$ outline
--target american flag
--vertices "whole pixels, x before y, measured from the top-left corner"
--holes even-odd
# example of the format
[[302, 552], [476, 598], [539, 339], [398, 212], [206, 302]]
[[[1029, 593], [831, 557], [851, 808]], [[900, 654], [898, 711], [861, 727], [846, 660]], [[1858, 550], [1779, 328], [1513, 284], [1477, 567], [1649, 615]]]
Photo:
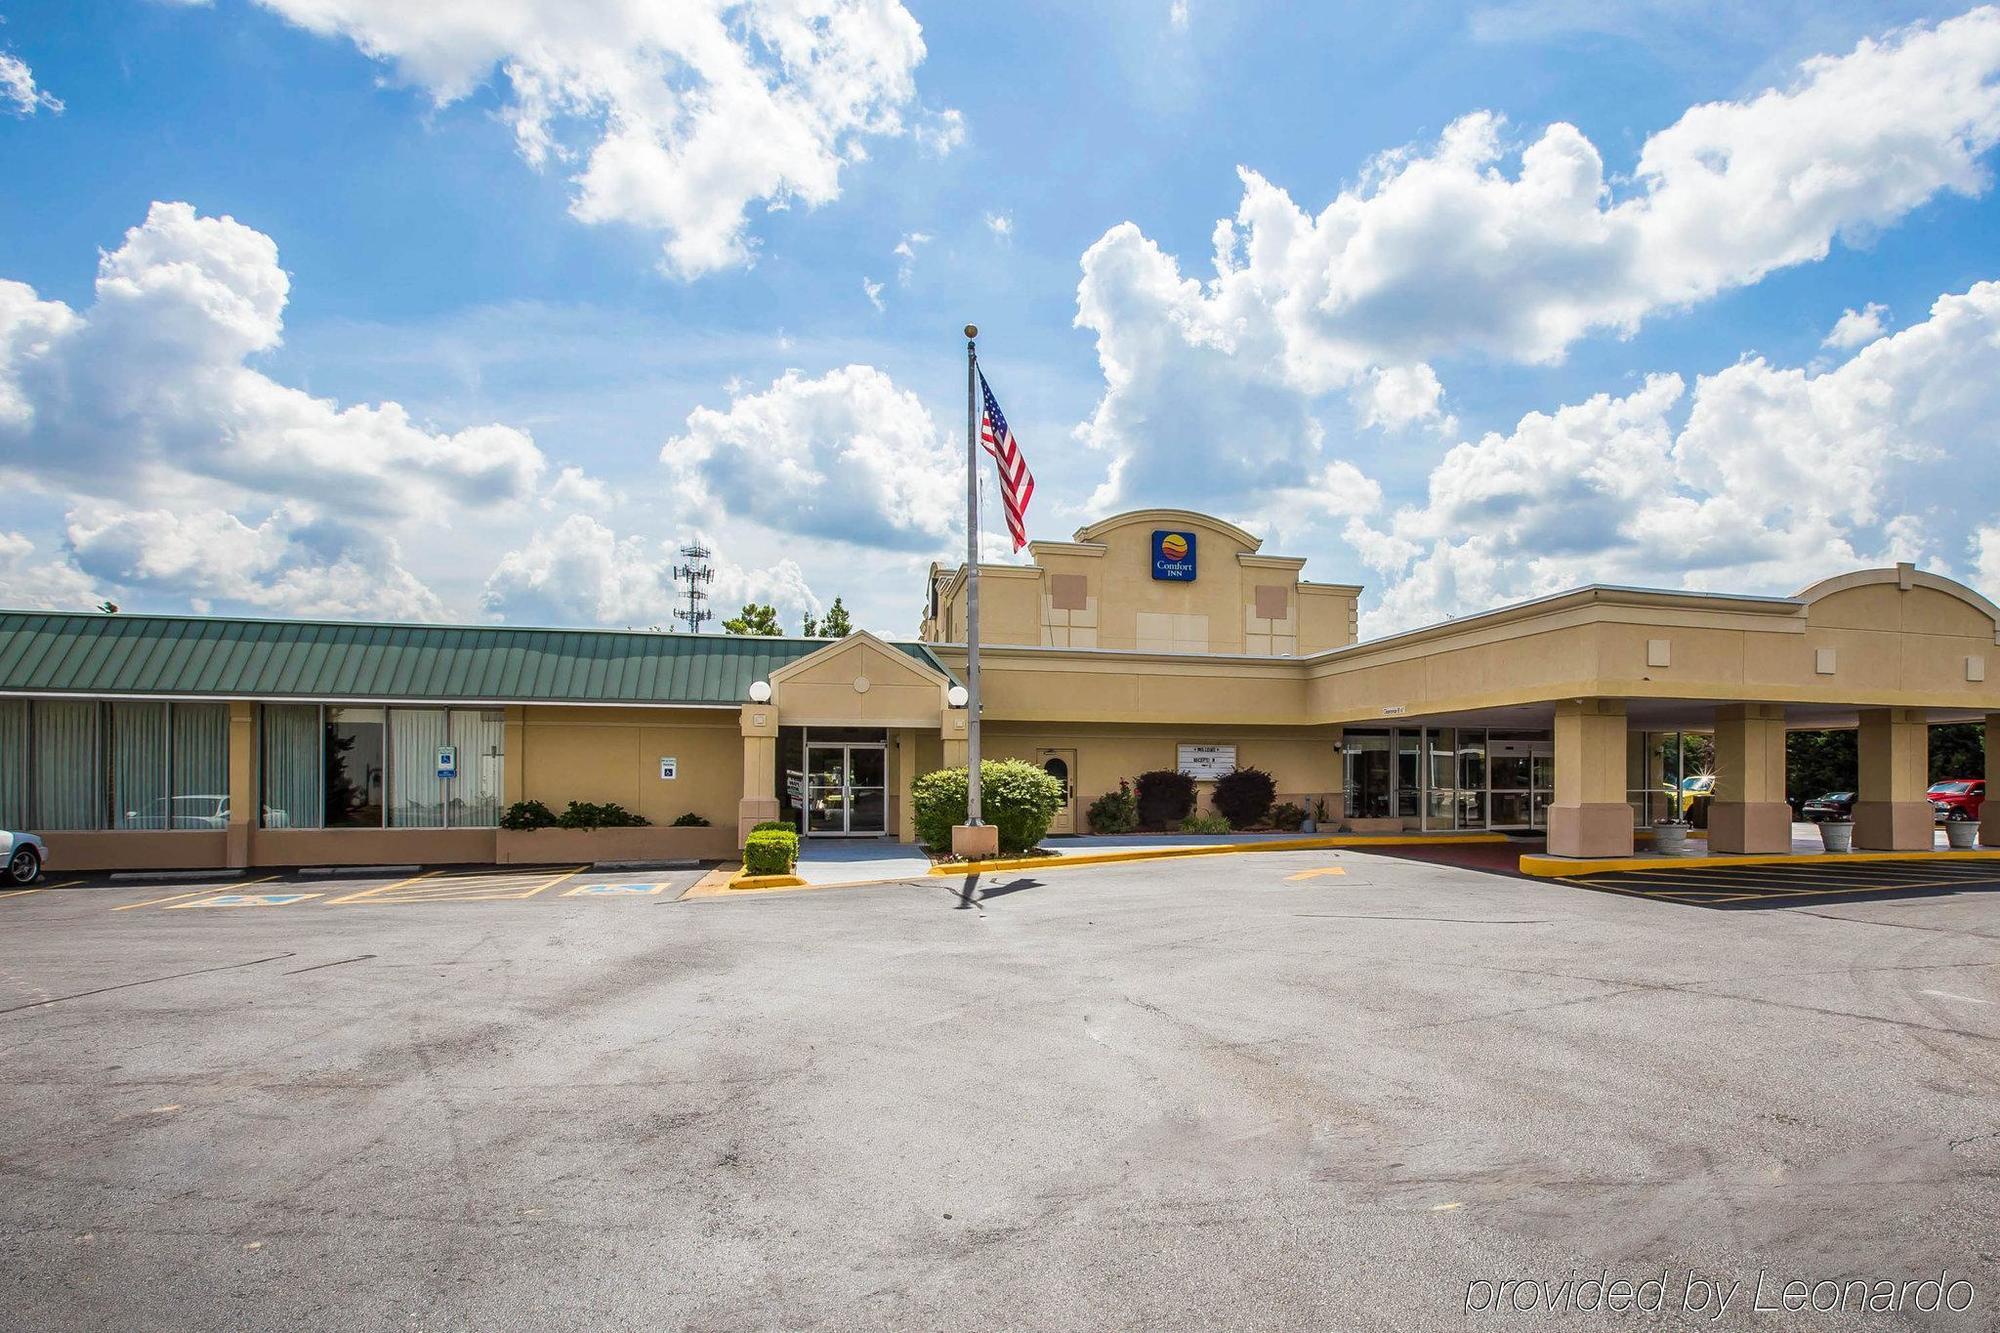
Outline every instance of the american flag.
[[1034, 478], [982, 371], [980, 377], [983, 405], [980, 427], [982, 446], [995, 459], [1000, 476], [1005, 515], [1015, 551], [1026, 545], [1025, 514], [1034, 490]]

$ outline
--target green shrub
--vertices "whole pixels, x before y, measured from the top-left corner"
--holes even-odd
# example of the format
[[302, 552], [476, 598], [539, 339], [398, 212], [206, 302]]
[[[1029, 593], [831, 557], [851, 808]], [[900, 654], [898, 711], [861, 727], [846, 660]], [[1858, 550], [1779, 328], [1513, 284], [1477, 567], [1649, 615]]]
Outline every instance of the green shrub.
[[1230, 832], [1232, 827], [1227, 819], [1218, 815], [1192, 815], [1180, 821], [1179, 832], [1195, 834], [1221, 834]]
[[797, 833], [789, 829], [767, 829], [750, 832], [746, 840], [743, 859], [745, 873], [752, 875], [788, 875], [796, 864], [799, 840]]
[[[1055, 814], [1067, 801], [1064, 784], [1033, 764], [1018, 760], [982, 761], [982, 818], [998, 829], [1000, 849], [1004, 854], [1031, 850], [1046, 834]], [[968, 770], [961, 767], [935, 771], [916, 778], [912, 792], [918, 838], [932, 850], [949, 850], [952, 827], [966, 822]]]
[[671, 827], [711, 827], [711, 821], [696, 812], [689, 811], [676, 818], [672, 823]]
[[589, 830], [610, 827], [634, 827], [650, 825], [650, 820], [629, 811], [615, 803], [590, 803], [571, 801], [560, 815], [554, 819], [557, 826], [567, 829]]
[[1155, 830], [1171, 829], [1177, 826], [1193, 812], [1196, 799], [1195, 782], [1189, 775], [1173, 770], [1155, 770], [1140, 774], [1137, 780], [1136, 804], [1140, 827]]
[[522, 801], [511, 804], [499, 819], [500, 828], [519, 831], [551, 827], [557, 823], [557, 817], [542, 801]]
[[1290, 802], [1285, 802], [1272, 807], [1267, 818], [1274, 828], [1285, 831], [1296, 831], [1301, 828], [1306, 818], [1306, 811], [1300, 806]]
[[1261, 822], [1275, 801], [1276, 787], [1271, 774], [1258, 769], [1239, 767], [1221, 776], [1216, 782], [1211, 803], [1233, 828], [1241, 829]]
[[769, 820], [760, 822], [753, 826], [751, 832], [772, 830], [796, 833], [797, 829], [796, 825], [790, 821]]
[[1087, 813], [1088, 825], [1095, 832], [1101, 834], [1117, 834], [1133, 832], [1139, 826], [1137, 803], [1129, 782], [1121, 779], [1118, 789], [1101, 796], [1091, 803]]

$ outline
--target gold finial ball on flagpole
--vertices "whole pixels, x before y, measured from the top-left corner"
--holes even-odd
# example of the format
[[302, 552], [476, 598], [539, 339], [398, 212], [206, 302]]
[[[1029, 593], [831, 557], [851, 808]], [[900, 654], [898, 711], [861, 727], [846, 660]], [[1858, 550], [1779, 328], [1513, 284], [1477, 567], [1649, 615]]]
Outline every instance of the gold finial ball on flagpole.
[[965, 336], [969, 339], [976, 338], [978, 331], [976, 325], [969, 324], [965, 326]]

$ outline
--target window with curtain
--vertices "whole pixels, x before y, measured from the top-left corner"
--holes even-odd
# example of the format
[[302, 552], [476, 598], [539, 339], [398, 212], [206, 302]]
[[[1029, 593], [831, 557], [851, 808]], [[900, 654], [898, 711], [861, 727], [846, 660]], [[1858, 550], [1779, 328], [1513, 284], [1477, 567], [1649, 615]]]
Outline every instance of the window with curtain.
[[28, 796], [30, 751], [28, 704], [27, 700], [0, 700], [0, 829], [25, 829], [29, 823]]
[[378, 707], [327, 707], [325, 739], [324, 827], [383, 827], [386, 790], [385, 709]]
[[102, 709], [97, 702], [38, 699], [32, 712], [32, 825], [38, 830], [89, 830], [103, 827], [105, 802], [104, 759], [101, 728]]
[[171, 779], [172, 827], [179, 829], [225, 828], [231, 816], [228, 771], [229, 705], [221, 703], [175, 703], [171, 710]]
[[440, 777], [437, 770], [438, 751], [450, 743], [446, 709], [397, 708], [389, 711], [389, 751], [391, 766], [389, 823], [392, 827], [441, 828], [447, 825], [447, 790], [452, 780]]
[[322, 767], [321, 753], [322, 735], [320, 712], [318, 705], [265, 705], [262, 717], [263, 826], [269, 828], [318, 828], [323, 826]]
[[164, 830], [171, 826], [168, 798], [168, 707], [165, 703], [116, 702], [111, 705], [111, 763], [112, 827], [117, 829]]
[[450, 715], [450, 744], [456, 748], [457, 776], [452, 782], [449, 822], [454, 827], [496, 827], [503, 798], [504, 742], [504, 713], [500, 710], [453, 710]]

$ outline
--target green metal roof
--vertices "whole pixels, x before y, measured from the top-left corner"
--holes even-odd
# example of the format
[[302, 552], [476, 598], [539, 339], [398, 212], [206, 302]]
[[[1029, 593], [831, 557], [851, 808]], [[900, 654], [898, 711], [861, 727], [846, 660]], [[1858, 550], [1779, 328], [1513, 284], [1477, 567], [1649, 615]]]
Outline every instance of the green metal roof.
[[[0, 692], [269, 698], [732, 705], [746, 701], [749, 684], [827, 645], [826, 640], [594, 630], [0, 611]], [[948, 678], [952, 675], [920, 642], [891, 645]]]

